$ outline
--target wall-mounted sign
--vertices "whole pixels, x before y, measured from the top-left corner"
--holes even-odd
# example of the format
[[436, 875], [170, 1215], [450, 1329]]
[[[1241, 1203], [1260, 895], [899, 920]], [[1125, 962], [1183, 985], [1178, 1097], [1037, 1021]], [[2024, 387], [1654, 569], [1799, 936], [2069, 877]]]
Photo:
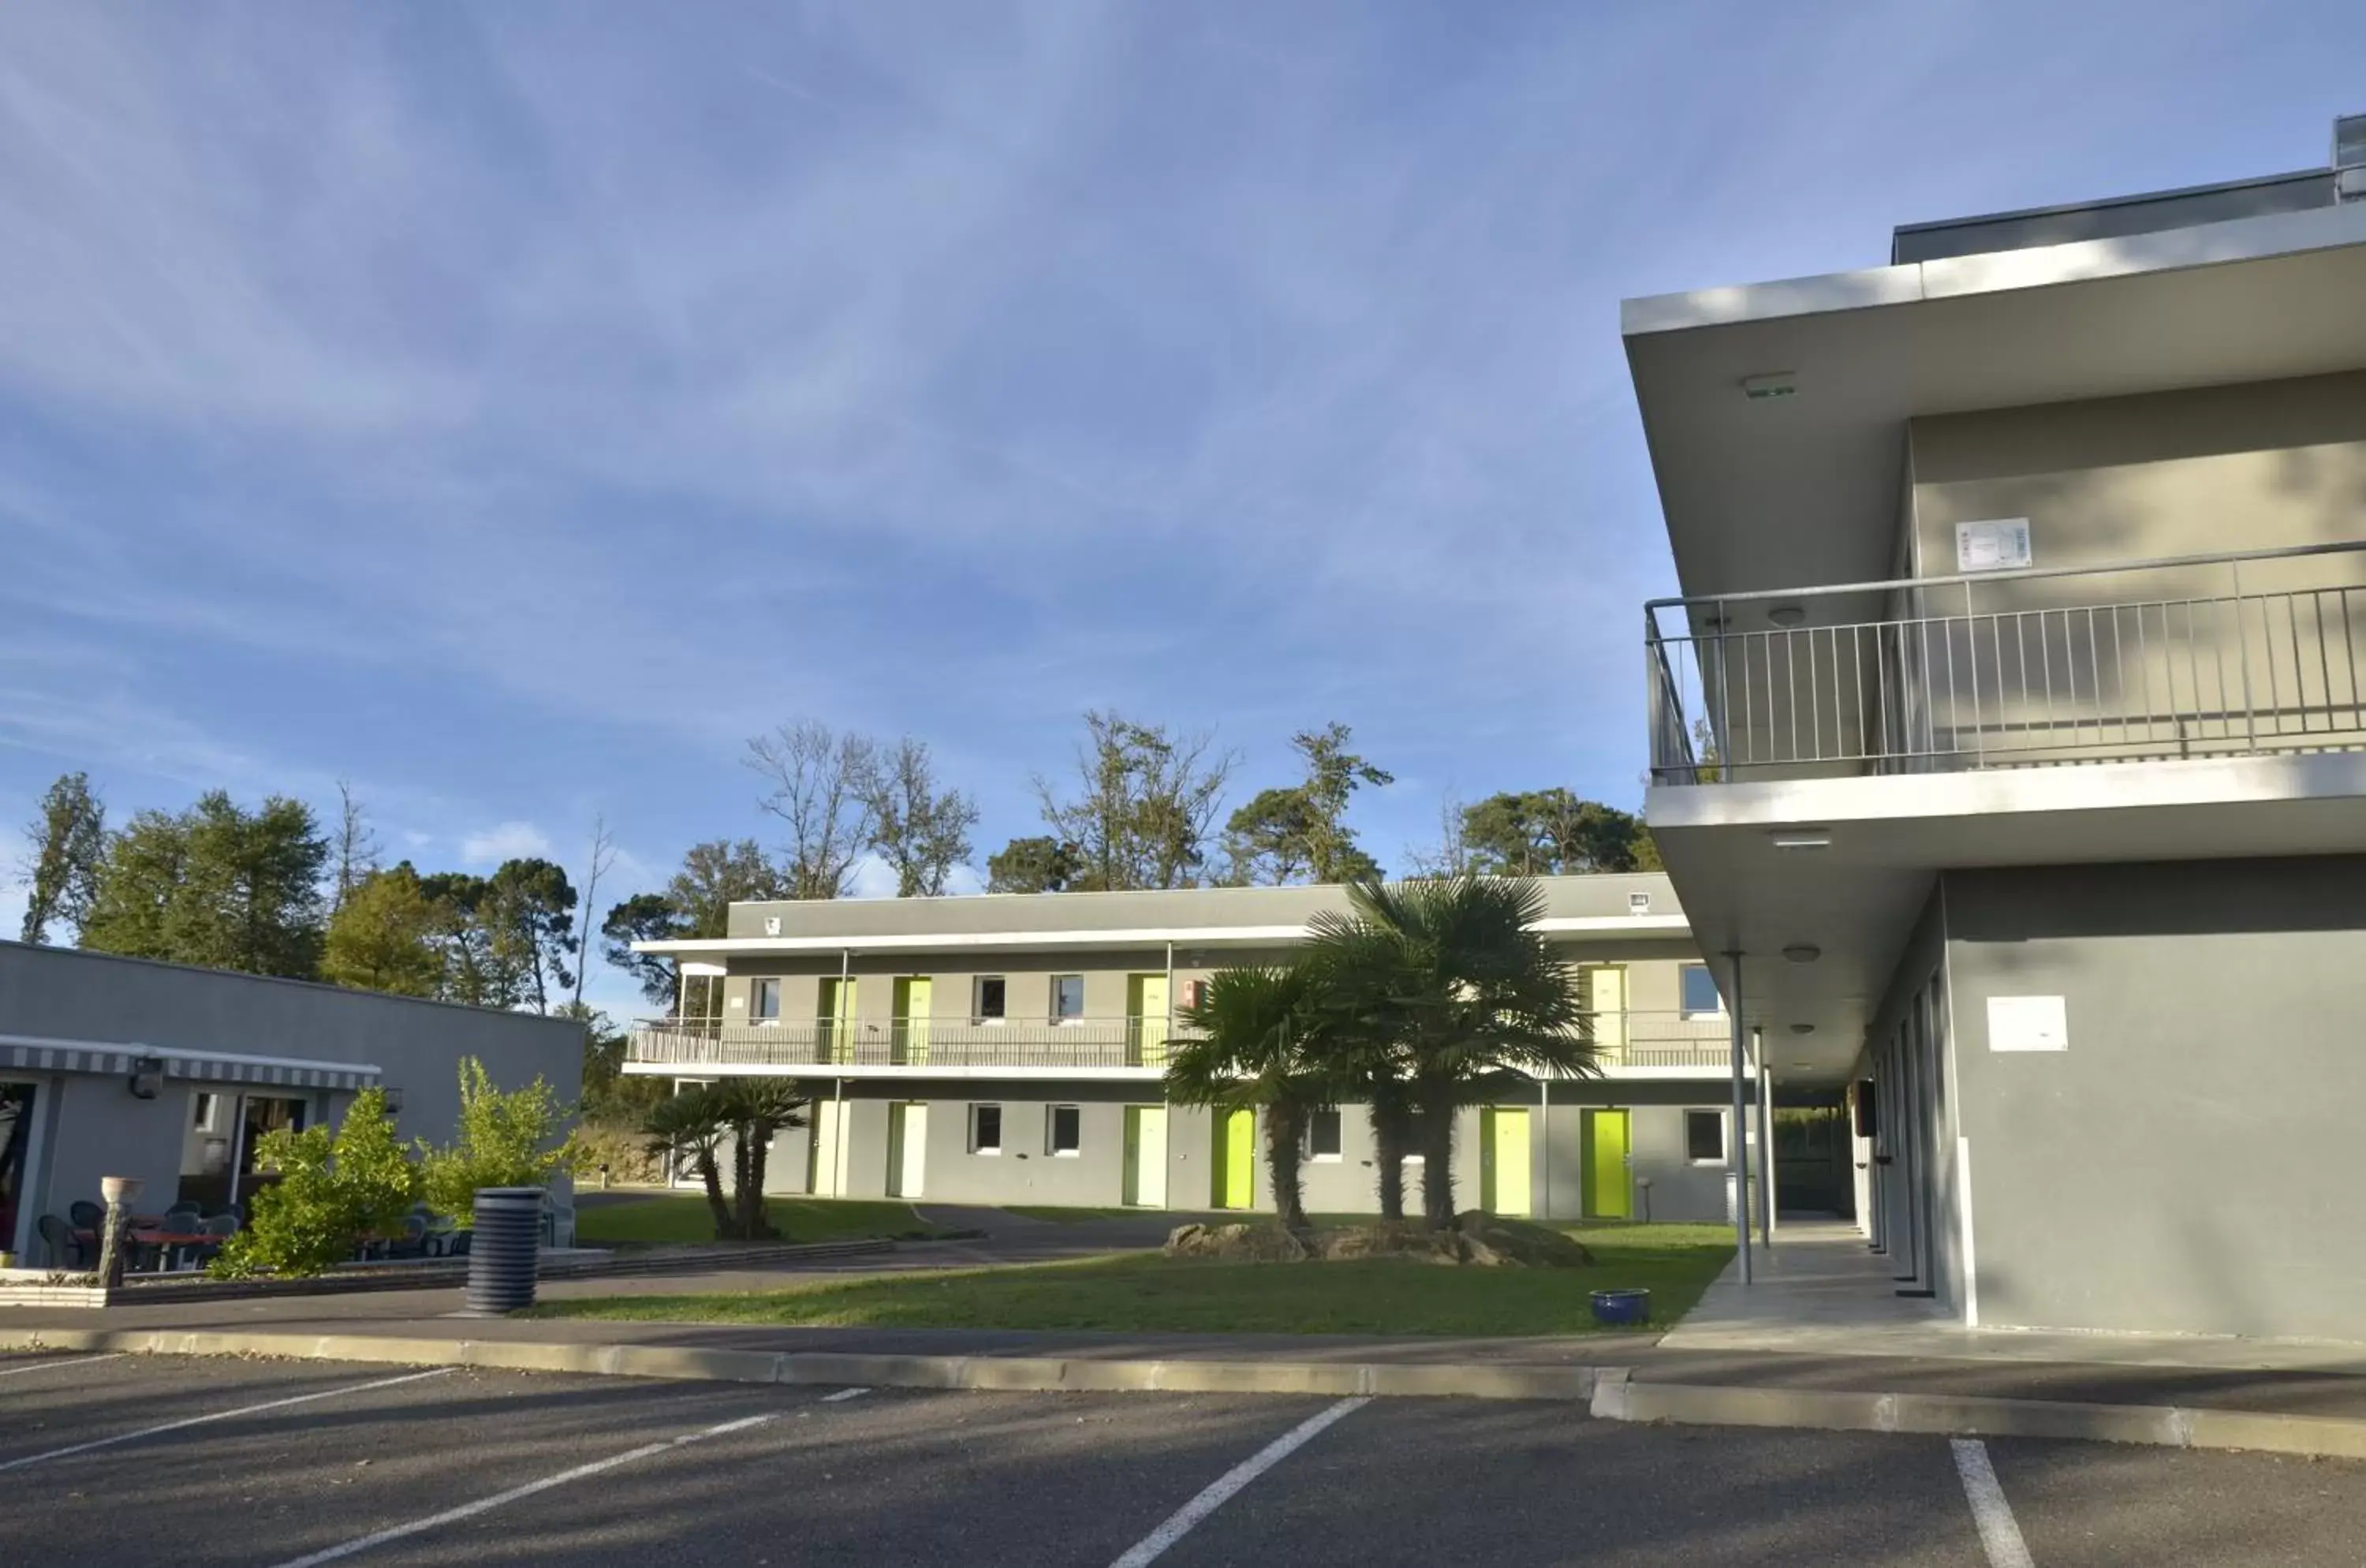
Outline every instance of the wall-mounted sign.
[[2060, 1052], [2067, 1050], [2066, 999], [2061, 996], [1991, 997], [1988, 1000], [1989, 1042], [1991, 1052]]
[[1961, 573], [2011, 570], [2029, 568], [2034, 564], [2029, 519], [2020, 518], [1966, 522], [1956, 525], [1957, 570]]

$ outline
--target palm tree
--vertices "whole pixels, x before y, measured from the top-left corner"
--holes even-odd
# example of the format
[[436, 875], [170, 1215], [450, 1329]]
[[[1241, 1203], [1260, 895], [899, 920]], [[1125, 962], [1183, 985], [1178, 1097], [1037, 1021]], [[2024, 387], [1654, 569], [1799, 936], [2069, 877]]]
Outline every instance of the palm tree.
[[721, 1109], [709, 1087], [684, 1090], [657, 1104], [644, 1118], [641, 1130], [650, 1152], [664, 1159], [670, 1173], [685, 1159], [700, 1178], [718, 1240], [728, 1239], [732, 1232], [732, 1215], [722, 1190], [717, 1154], [725, 1131]]
[[1451, 1171], [1454, 1121], [1460, 1107], [1483, 1101], [1488, 1089], [1504, 1074], [1598, 1074], [1597, 1053], [1571, 969], [1555, 957], [1535, 927], [1544, 915], [1543, 894], [1533, 881], [1466, 875], [1396, 884], [1359, 883], [1349, 887], [1350, 912], [1320, 912], [1311, 923], [1313, 953], [1327, 973], [1326, 1011], [1374, 1106], [1384, 1215], [1388, 1213], [1391, 1174], [1410, 1142], [1424, 1155], [1424, 1218], [1433, 1229], [1454, 1224]]
[[1198, 999], [1177, 1012], [1189, 1035], [1172, 1043], [1165, 1084], [1166, 1098], [1175, 1103], [1265, 1111], [1269, 1174], [1280, 1223], [1294, 1233], [1307, 1230], [1301, 1179], [1303, 1142], [1311, 1114], [1332, 1100], [1333, 1079], [1321, 1066], [1315, 1001], [1322, 982], [1314, 965], [1304, 959], [1282, 967], [1247, 966], [1219, 971], [1206, 982]]
[[766, 1218], [763, 1190], [771, 1145], [779, 1132], [807, 1125], [803, 1111], [810, 1101], [796, 1080], [785, 1077], [731, 1077], [710, 1087], [723, 1127], [733, 1137], [734, 1217], [733, 1233], [739, 1241], [775, 1239], [778, 1234]]

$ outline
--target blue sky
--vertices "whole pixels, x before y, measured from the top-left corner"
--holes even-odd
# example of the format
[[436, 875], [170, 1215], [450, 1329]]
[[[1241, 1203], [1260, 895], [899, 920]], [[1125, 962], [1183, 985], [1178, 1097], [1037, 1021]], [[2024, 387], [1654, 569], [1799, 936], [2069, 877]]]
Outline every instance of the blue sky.
[[1433, 837], [1441, 798], [1560, 783], [1629, 807], [1640, 798], [1639, 603], [1672, 579], [1615, 326], [1620, 297], [1879, 264], [1891, 224], [2319, 164], [2334, 113], [2366, 109], [2366, 8], [2203, 5], [1128, 4], [495, 6], [21, 5], [0, 10], [0, 826], [14, 827], [58, 772], [86, 767], [118, 817], [214, 786], [328, 801], [351, 778], [394, 851], [442, 867], [541, 850], [573, 863], [596, 811], [625, 852], [608, 893], [655, 882], [693, 840], [767, 832], [736, 755], [748, 734], [798, 716], [923, 739], [984, 807], [980, 853], [1035, 827], [1030, 773], [1059, 768], [1090, 705], [1215, 734], [1244, 755], [1236, 797], [1286, 774], [1290, 730], [1341, 718], [1399, 779], [1354, 818], [1384, 863]]

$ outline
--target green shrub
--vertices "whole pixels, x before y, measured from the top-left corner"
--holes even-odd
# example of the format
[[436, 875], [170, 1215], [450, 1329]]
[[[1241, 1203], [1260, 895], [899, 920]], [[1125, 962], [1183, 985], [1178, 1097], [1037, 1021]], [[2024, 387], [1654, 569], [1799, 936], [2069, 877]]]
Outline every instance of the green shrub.
[[256, 1145], [257, 1167], [279, 1179], [256, 1189], [250, 1199], [250, 1222], [227, 1242], [208, 1270], [220, 1277], [239, 1278], [266, 1272], [286, 1277], [323, 1273], [350, 1257], [362, 1233], [397, 1234], [419, 1190], [419, 1172], [396, 1137], [382, 1089], [371, 1089], [357, 1096], [333, 1137], [324, 1124], [299, 1132], [282, 1128], [265, 1134]]
[[439, 1149], [420, 1141], [427, 1201], [465, 1227], [472, 1224], [474, 1194], [482, 1188], [542, 1187], [568, 1159], [561, 1129], [570, 1111], [540, 1076], [520, 1089], [505, 1091], [492, 1084], [480, 1061], [468, 1056], [458, 1066], [461, 1106], [455, 1142]]

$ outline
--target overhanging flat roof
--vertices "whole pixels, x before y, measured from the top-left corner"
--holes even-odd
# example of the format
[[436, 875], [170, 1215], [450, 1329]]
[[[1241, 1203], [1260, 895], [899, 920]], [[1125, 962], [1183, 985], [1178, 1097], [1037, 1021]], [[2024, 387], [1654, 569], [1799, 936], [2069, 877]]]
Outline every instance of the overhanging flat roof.
[[[810, 936], [763, 936], [634, 942], [635, 952], [675, 955], [782, 955], [823, 953], [921, 953], [979, 950], [1042, 951], [1172, 946], [1218, 949], [1287, 945], [1307, 939], [1309, 928], [1301, 923], [1256, 926], [1187, 926], [1121, 929], [1093, 928], [1051, 931], [952, 931]], [[1689, 933], [1689, 922], [1683, 915], [1551, 917], [1538, 921], [1534, 929], [1548, 935], [1679, 937]], [[715, 973], [714, 965], [684, 965], [687, 973]]]
[[[1904, 424], [1913, 417], [2325, 374], [2366, 367], [2366, 202], [2135, 235], [1942, 259], [1797, 279], [1632, 299], [1622, 304], [1622, 331], [1680, 581], [1688, 596], [1872, 580], [1891, 576], [1904, 468]], [[1744, 378], [1786, 371], [1797, 380], [1793, 396], [1754, 401], [1742, 393]]]

